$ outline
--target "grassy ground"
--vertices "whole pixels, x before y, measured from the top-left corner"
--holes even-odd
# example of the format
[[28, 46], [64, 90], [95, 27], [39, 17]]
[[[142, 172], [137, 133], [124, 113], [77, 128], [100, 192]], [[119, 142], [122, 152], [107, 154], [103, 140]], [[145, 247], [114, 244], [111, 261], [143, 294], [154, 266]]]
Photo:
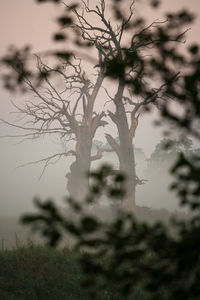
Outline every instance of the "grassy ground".
[[17, 247], [21, 247], [30, 243], [30, 240], [36, 244], [38, 244], [42, 241], [38, 234], [37, 235], [33, 235], [30, 231], [28, 227], [22, 226], [19, 221], [19, 218], [13, 217], [6, 218], [4, 217], [5, 218], [0, 218], [0, 248], [1, 250], [12, 249]]
[[[80, 266], [78, 262], [78, 256], [68, 248], [58, 249], [51, 249], [45, 246], [39, 245], [34, 243], [38, 238], [33, 239], [25, 227], [19, 225], [16, 220], [12, 219], [0, 220], [0, 237], [1, 241], [0, 252], [0, 300], [76, 300], [89, 300], [87, 291], [81, 287], [81, 282], [83, 278]], [[146, 208], [137, 208], [137, 215], [139, 219], [151, 222], [160, 219], [167, 221], [171, 215], [167, 210], [153, 210]], [[136, 299], [148, 299], [139, 286]], [[119, 299], [114, 298], [102, 291], [102, 296], [104, 300]], [[30, 240], [35, 240], [33, 245]], [[179, 217], [186, 217], [180, 214]], [[66, 240], [65, 245], [69, 246]]]
[[88, 299], [86, 291], [83, 290], [81, 286], [81, 270], [76, 255], [69, 250], [66, 249], [60, 250], [51, 249], [44, 246], [39, 246], [31, 245], [27, 247], [22, 247], [17, 249], [0, 251], [0, 299], [3, 300], [55, 300], [81, 300]]
[[[59, 249], [50, 248], [46, 246], [30, 244], [29, 246], [17, 248], [10, 250], [0, 250], [0, 299], [3, 300], [87, 300], [92, 299], [87, 289], [82, 287], [83, 275], [78, 258], [80, 254], [73, 252], [66, 248], [58, 250]], [[108, 290], [98, 290], [98, 299], [107, 300], [125, 300], [117, 294], [115, 289], [109, 287]], [[134, 299], [146, 300], [149, 299], [141, 286], [139, 284], [137, 290], [135, 289], [136, 296]], [[133, 300], [129, 296], [126, 300]]]

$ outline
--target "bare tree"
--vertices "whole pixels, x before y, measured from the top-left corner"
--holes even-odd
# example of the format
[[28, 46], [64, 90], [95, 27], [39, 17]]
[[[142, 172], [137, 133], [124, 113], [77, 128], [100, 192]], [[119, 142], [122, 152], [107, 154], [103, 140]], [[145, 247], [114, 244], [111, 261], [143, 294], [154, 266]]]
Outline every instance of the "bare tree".
[[[37, 68], [39, 72], [43, 77], [43, 81], [40, 87], [35, 86], [27, 74], [23, 74], [22, 80], [25, 84], [35, 96], [34, 100], [26, 101], [22, 107], [20, 107], [13, 103], [20, 116], [20, 125], [2, 120], [6, 124], [29, 132], [18, 136], [26, 138], [37, 138], [43, 135], [50, 134], [58, 134], [67, 146], [64, 152], [58, 153], [40, 160], [23, 165], [23, 166], [32, 164], [43, 161], [44, 165], [43, 173], [46, 167], [57, 159], [64, 157], [73, 156], [74, 160], [70, 167], [70, 172], [66, 175], [68, 180], [67, 185], [68, 191], [71, 196], [76, 199], [83, 199], [88, 188], [88, 180], [86, 174], [90, 170], [91, 162], [102, 157], [103, 149], [99, 149], [93, 157], [91, 151], [92, 145], [92, 141], [98, 128], [107, 124], [102, 120], [105, 115], [103, 111], [100, 114], [95, 112], [94, 107], [97, 96], [104, 78], [103, 69], [99, 67], [93, 83], [87, 76], [81, 65], [81, 60], [75, 58], [67, 62], [61, 62], [57, 68], [53, 68], [46, 64], [37, 56]], [[20, 74], [20, 61], [12, 67]], [[27, 121], [21, 126], [23, 117]]]
[[[133, 210], [135, 206], [135, 191], [137, 183], [143, 183], [137, 177], [135, 171], [135, 162], [133, 145], [135, 133], [138, 125], [139, 115], [143, 108], [148, 106], [152, 103], [159, 106], [162, 100], [166, 100], [165, 91], [166, 84], [158, 81], [157, 87], [148, 79], [151, 74], [149, 68], [145, 69], [145, 56], [147, 51], [151, 54], [152, 50], [161, 42], [162, 38], [158, 36], [157, 32], [161, 26], [167, 22], [167, 20], [161, 21], [155, 21], [149, 25], [145, 25], [140, 19], [135, 18], [134, 13], [134, 0], [128, 8], [128, 14], [123, 13], [117, 7], [113, 10], [118, 20], [112, 16], [106, 17], [108, 13], [106, 0], [100, 0], [98, 5], [94, 8], [91, 8], [92, 4], [88, 1], [82, 0], [82, 10], [72, 7], [72, 11], [76, 17], [77, 21], [71, 26], [79, 30], [84, 41], [94, 45], [99, 54], [99, 60], [96, 66], [103, 68], [105, 76], [111, 76], [115, 81], [116, 91], [113, 97], [107, 91], [107, 95], [113, 103], [115, 107], [115, 111], [107, 111], [108, 115], [117, 127], [119, 142], [118, 144], [111, 134], [106, 134], [107, 141], [118, 156], [120, 167], [120, 171], [127, 175], [127, 181], [126, 186], [127, 194], [124, 202], [124, 206], [129, 209]], [[96, 24], [90, 22], [89, 14], [95, 16]], [[170, 41], [178, 41], [177, 37], [171, 36]], [[178, 75], [175, 73], [174, 78]]]
[[[114, 104], [115, 110], [106, 112], [117, 128], [119, 139], [119, 144], [111, 134], [106, 134], [106, 138], [112, 149], [117, 154], [121, 171], [127, 175], [126, 187], [127, 193], [123, 206], [134, 211], [135, 205], [135, 195], [136, 185], [143, 182], [137, 178], [135, 171], [135, 162], [133, 144], [140, 114], [144, 108], [148, 108], [151, 103], [161, 108], [163, 101], [167, 103], [170, 85], [179, 75], [173, 67], [168, 70], [166, 64], [163, 70], [159, 63], [159, 55], [169, 56], [175, 53], [171, 46], [171, 42], [181, 43], [186, 30], [176, 35], [176, 26], [180, 27], [186, 23], [185, 14], [181, 13], [177, 17], [183, 21], [176, 23], [176, 17], [170, 15], [167, 20], [161, 21], [157, 20], [146, 26], [145, 20], [134, 15], [134, 0], [126, 10], [122, 7], [123, 1], [110, 1], [100, 0], [96, 6], [89, 1], [81, 0], [82, 8], [75, 5], [65, 5], [67, 14], [71, 13], [76, 17], [76, 21], [67, 15], [59, 19], [60, 24], [72, 28], [77, 36], [75, 44], [82, 47], [93, 47], [97, 52], [97, 56], [95, 68], [98, 70], [96, 82], [92, 84], [80, 69], [80, 65], [69, 64], [74, 71], [76, 76], [66, 76], [61, 69], [51, 71], [59, 73], [65, 80], [69, 80], [67, 91], [75, 90], [78, 96], [74, 102], [74, 107], [70, 109], [71, 101], [65, 102], [60, 94], [50, 85], [51, 91], [47, 92], [60, 104], [57, 112], [57, 104], [51, 104], [49, 112], [38, 119], [43, 124], [40, 133], [46, 124], [50, 124], [55, 120], [66, 129], [64, 134], [73, 134], [76, 140], [76, 148], [74, 152], [69, 151], [70, 155], [74, 155], [76, 159], [71, 166], [71, 171], [68, 175], [70, 194], [76, 198], [83, 194], [87, 187], [86, 181], [79, 185], [80, 193], [78, 192], [76, 179], [89, 169], [92, 160], [101, 157], [104, 150], [100, 149], [94, 157], [91, 156], [91, 146], [94, 135], [98, 127], [102, 125], [102, 118], [106, 113], [94, 114], [94, 103], [98, 92], [106, 76], [114, 80], [116, 89], [114, 96], [110, 94], [108, 90], [106, 92], [109, 99]], [[32, 116], [40, 111], [44, 111], [43, 106], [35, 107], [31, 113], [28, 105], [25, 112]], [[47, 106], [49, 102], [37, 90], [33, 90]], [[69, 56], [69, 52], [55, 52], [56, 56], [65, 58]], [[108, 9], [110, 3], [115, 5], [111, 8], [112, 16]], [[59, 40], [64, 38], [62, 27], [62, 34], [58, 34]], [[50, 72], [47, 66], [43, 65], [46, 73]], [[78, 108], [81, 103], [81, 117]], [[49, 85], [49, 79], [45, 78], [47, 85]], [[33, 89], [28, 79], [27, 84]], [[89, 15], [94, 16], [92, 20]], [[49, 113], [53, 110], [53, 114]]]

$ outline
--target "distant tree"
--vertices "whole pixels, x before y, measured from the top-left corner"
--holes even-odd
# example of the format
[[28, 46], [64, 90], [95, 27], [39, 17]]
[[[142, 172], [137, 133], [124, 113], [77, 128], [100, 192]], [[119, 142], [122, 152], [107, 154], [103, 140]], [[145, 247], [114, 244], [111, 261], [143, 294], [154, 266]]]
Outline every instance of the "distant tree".
[[103, 148], [104, 146], [103, 145], [104, 143], [100, 140], [94, 140], [93, 143], [94, 148], [97, 149], [99, 148], [97, 147]]
[[143, 148], [141, 148], [134, 146], [134, 151], [136, 159], [136, 166], [138, 162], [138, 160], [145, 162], [146, 160], [147, 159], [145, 154]]
[[169, 166], [173, 164], [173, 163], [176, 159], [178, 154], [183, 153], [187, 156], [191, 155], [193, 154], [193, 150], [192, 148], [193, 144], [192, 140], [186, 137], [182, 138], [173, 138], [175, 139], [167, 138], [163, 138], [155, 147], [155, 149], [148, 160], [148, 173], [150, 174], [153, 170], [156, 172], [159, 170], [163, 171], [163, 168], [167, 170], [168, 170]]

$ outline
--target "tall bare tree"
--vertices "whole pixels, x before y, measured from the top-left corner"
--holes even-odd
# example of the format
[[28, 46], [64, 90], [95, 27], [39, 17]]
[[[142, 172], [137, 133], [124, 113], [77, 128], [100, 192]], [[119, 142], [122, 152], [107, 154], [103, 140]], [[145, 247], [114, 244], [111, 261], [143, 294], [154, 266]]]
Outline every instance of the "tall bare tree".
[[[95, 67], [98, 71], [97, 80], [93, 86], [86, 78], [81, 77], [81, 87], [79, 86], [79, 95], [76, 103], [82, 103], [82, 119], [78, 121], [73, 114], [65, 115], [66, 120], [77, 140], [76, 155], [76, 160], [71, 167], [71, 172], [68, 176], [70, 185], [73, 190], [72, 195], [77, 195], [77, 187], [73, 183], [73, 173], [76, 177], [90, 167], [91, 155], [91, 142], [96, 130], [101, 124], [104, 114], [94, 115], [94, 102], [101, 85], [106, 77], [113, 78], [116, 91], [112, 96], [107, 89], [107, 95], [114, 105], [115, 110], [106, 112], [116, 126], [119, 138], [119, 144], [111, 134], [106, 134], [107, 140], [113, 150], [117, 154], [121, 171], [127, 175], [127, 193], [124, 204], [127, 208], [133, 210], [135, 206], [135, 193], [136, 185], [141, 182], [137, 177], [135, 171], [135, 162], [133, 146], [134, 138], [138, 123], [140, 113], [144, 108], [148, 109], [151, 104], [160, 107], [169, 100], [170, 83], [175, 81], [179, 73], [172, 67], [168, 68], [166, 63], [162, 68], [160, 56], [164, 56], [166, 59], [172, 55], [176, 56], [176, 61], [182, 63], [181, 56], [177, 56], [171, 42], [182, 43], [185, 31], [180, 34], [180, 28], [188, 22], [187, 15], [183, 12], [176, 15], [168, 15], [165, 21], [155, 21], [147, 25], [143, 18], [137, 17], [134, 13], [134, 1], [124, 10], [124, 1], [111, 1], [99, 0], [98, 5], [87, 1], [81, 0], [82, 7], [64, 4], [66, 8], [64, 14], [58, 20], [62, 27], [62, 31], [54, 36], [59, 40], [65, 40], [64, 29], [71, 27], [75, 33], [75, 44], [79, 47], [93, 47], [97, 52], [96, 63]], [[55, 55], [68, 60], [69, 52], [65, 51], [60, 52], [56, 51]], [[99, 152], [94, 158], [100, 157], [103, 152]], [[25, 63], [22, 70], [26, 75], [25, 68]], [[71, 66], [77, 72], [76, 66]], [[112, 5], [112, 10], [107, 6]], [[91, 92], [86, 92], [88, 87]]]
[[[122, 7], [116, 6], [112, 8], [113, 16], [109, 12], [109, 3], [104, 0], [100, 0], [98, 5], [94, 6], [91, 2], [82, 0], [82, 10], [75, 7], [69, 7], [76, 17], [76, 22], [72, 24], [72, 27], [79, 31], [84, 42], [94, 45], [99, 55], [99, 60], [96, 66], [104, 69], [104, 76], [109, 76], [113, 79], [116, 90], [115, 95], [111, 96], [107, 91], [108, 96], [115, 106], [115, 111], [107, 111], [108, 115], [117, 127], [119, 142], [118, 144], [111, 134], [106, 134], [107, 140], [113, 150], [117, 154], [121, 171], [127, 175], [127, 181], [126, 185], [127, 194], [124, 202], [124, 206], [129, 209], [133, 210], [135, 206], [135, 193], [136, 185], [142, 182], [136, 177], [134, 151], [133, 146], [135, 133], [138, 125], [138, 121], [140, 113], [144, 107], [148, 107], [152, 103], [159, 106], [163, 100], [166, 100], [165, 91], [166, 84], [158, 80], [157, 84], [151, 82], [150, 76], [152, 76], [149, 66], [145, 64], [145, 53], [152, 54], [152, 49], [156, 49], [157, 45], [162, 42], [163, 37], [157, 33], [162, 31], [160, 27], [168, 21], [155, 21], [146, 26], [144, 20], [134, 16], [134, 0], [124, 13]], [[178, 42], [182, 36], [178, 39], [173, 34], [169, 40]], [[174, 79], [177, 74], [173, 73]], [[91, 20], [95, 20], [95, 25]]]

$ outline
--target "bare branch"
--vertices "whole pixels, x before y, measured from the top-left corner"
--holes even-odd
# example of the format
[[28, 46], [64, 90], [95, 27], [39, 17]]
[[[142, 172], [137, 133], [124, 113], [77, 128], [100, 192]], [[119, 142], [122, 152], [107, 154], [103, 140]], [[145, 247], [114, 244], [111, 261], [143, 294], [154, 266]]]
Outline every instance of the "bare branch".
[[[70, 151], [55, 154], [39, 160], [31, 162], [26, 163], [19, 166], [16, 168], [21, 168], [27, 166], [34, 165], [40, 163], [44, 163], [44, 166], [41, 174], [39, 178], [39, 180], [41, 179], [44, 173], [48, 166], [55, 163], [63, 157], [66, 156], [64, 157], [70, 156], [74, 156], [75, 154], [73, 150], [68, 150]], [[57, 160], [53, 162], [54, 159], [58, 159]]]
[[107, 149], [99, 147], [97, 152], [96, 155], [91, 156], [91, 161], [93, 161], [101, 159], [103, 157], [103, 153], [106, 152], [113, 152], [113, 149]]
[[138, 126], [138, 122], [139, 114], [136, 118], [135, 115], [132, 111], [131, 116], [131, 125], [129, 131], [129, 138], [132, 143], [133, 138], [135, 137], [135, 133]]
[[120, 159], [121, 156], [121, 153], [120, 146], [110, 134], [105, 134], [105, 136], [109, 145], [110, 145], [114, 152], [115, 151]]

